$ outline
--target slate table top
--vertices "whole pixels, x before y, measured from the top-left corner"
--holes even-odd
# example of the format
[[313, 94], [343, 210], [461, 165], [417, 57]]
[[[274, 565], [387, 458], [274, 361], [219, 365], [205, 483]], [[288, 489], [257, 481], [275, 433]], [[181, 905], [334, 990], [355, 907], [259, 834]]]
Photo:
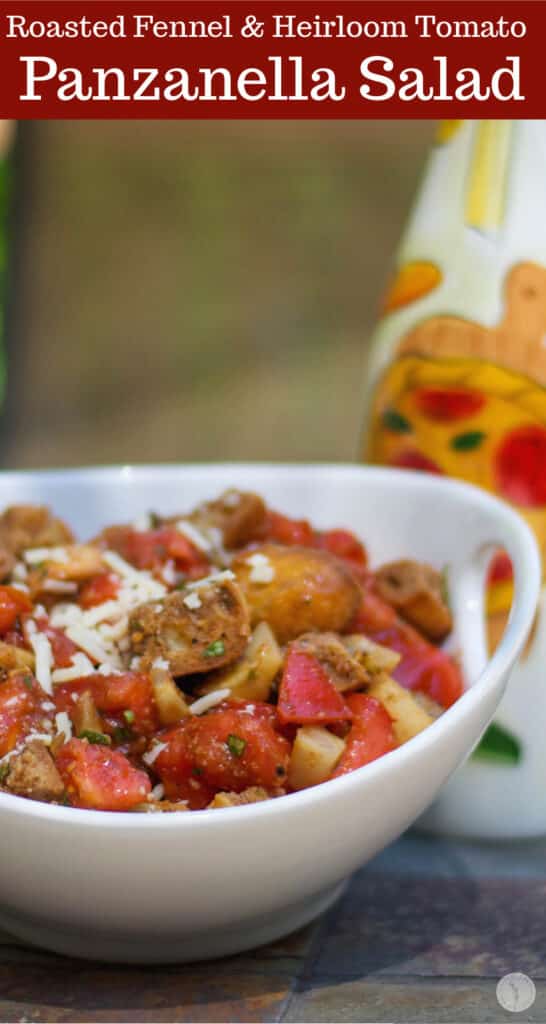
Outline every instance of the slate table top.
[[[146, 969], [71, 960], [25, 947], [5, 934], [0, 936], [0, 1022], [6, 1022], [197, 1022], [361, 1022], [487, 1024], [505, 1021], [546, 1024], [546, 840], [504, 844], [479, 844], [433, 839], [409, 833], [356, 874], [341, 900], [321, 920], [287, 939], [250, 953], [209, 964]], [[511, 972], [524, 972], [535, 982], [537, 999], [528, 1010], [516, 1014], [503, 1009], [495, 998], [498, 979]]]

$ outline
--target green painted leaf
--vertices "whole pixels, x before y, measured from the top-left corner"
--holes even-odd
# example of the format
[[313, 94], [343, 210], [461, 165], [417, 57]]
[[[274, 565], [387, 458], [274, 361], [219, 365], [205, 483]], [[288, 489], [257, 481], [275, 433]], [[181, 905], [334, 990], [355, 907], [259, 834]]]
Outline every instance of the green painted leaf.
[[520, 742], [511, 734], [493, 722], [486, 731], [472, 756], [476, 759], [488, 760], [514, 764], [518, 763], [521, 758], [522, 751]]
[[392, 432], [405, 434], [406, 433], [410, 433], [412, 429], [410, 422], [400, 413], [393, 409], [388, 409], [384, 411], [382, 418], [384, 426]]
[[481, 431], [472, 431], [460, 434], [454, 437], [451, 442], [451, 446], [455, 451], [466, 452], [471, 451], [479, 447], [486, 437], [485, 433]]

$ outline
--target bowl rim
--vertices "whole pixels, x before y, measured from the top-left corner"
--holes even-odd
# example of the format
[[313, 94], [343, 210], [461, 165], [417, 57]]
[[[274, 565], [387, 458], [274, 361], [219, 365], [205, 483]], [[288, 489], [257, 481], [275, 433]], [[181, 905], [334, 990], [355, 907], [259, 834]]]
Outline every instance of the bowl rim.
[[162, 832], [215, 827], [224, 828], [228, 821], [234, 825], [290, 814], [298, 815], [314, 804], [318, 807], [343, 794], [347, 796], [392, 768], [408, 765], [431, 748], [442, 742], [442, 736], [462, 721], [474, 706], [485, 700], [522, 649], [534, 616], [541, 587], [541, 565], [539, 552], [533, 533], [521, 516], [502, 500], [475, 486], [462, 481], [414, 471], [340, 462], [212, 462], [204, 462], [105, 465], [31, 470], [9, 470], [0, 472], [0, 492], [3, 481], [10, 484], [29, 479], [68, 483], [82, 477], [104, 483], [121, 479], [156, 477], [170, 473], [208, 477], [221, 470], [254, 473], [269, 471], [295, 478], [310, 472], [328, 473], [329, 478], [360, 477], [365, 481], [411, 488], [419, 493], [450, 491], [461, 500], [469, 500], [491, 514], [493, 522], [503, 521], [513, 535], [520, 561], [520, 577], [526, 583], [516, 594], [510, 619], [500, 644], [473, 685], [429, 727], [406, 743], [372, 762], [343, 776], [297, 792], [254, 804], [184, 813], [165, 814], [114, 812], [60, 806], [0, 792], [0, 813], [53, 823], [67, 828], [94, 827], [110, 830], [149, 831]]

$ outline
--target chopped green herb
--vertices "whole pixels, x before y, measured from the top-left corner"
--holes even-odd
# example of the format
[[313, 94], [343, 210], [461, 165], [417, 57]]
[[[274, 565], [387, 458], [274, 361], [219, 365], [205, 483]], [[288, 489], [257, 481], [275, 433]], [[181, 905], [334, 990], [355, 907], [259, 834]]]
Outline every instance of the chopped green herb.
[[194, 766], [192, 770], [192, 774], [195, 776], [199, 777], [203, 775], [203, 768], [202, 768], [198, 766]]
[[393, 409], [388, 409], [384, 411], [382, 418], [384, 426], [389, 430], [395, 433], [402, 433], [400, 434], [410, 433], [412, 429], [410, 422], [400, 413]]
[[518, 763], [521, 757], [521, 744], [515, 737], [497, 724], [492, 723], [486, 731], [472, 756], [477, 759], [490, 760], [514, 764]]
[[479, 431], [472, 431], [456, 435], [451, 441], [451, 448], [456, 451], [463, 452], [472, 451], [481, 445], [486, 436], [485, 432]]
[[276, 775], [280, 777], [284, 777], [286, 773], [285, 768], [281, 765], [277, 765], [275, 769]]
[[116, 727], [114, 730], [113, 735], [115, 742], [120, 744], [128, 741], [132, 739], [132, 733], [130, 729], [122, 727]]
[[92, 730], [83, 730], [79, 735], [79, 739], [87, 739], [91, 744], [103, 745], [107, 746], [111, 745], [111, 737], [106, 734]]
[[160, 516], [154, 511], [149, 511], [149, 517], [150, 525], [152, 529], [156, 529], [160, 527], [162, 521]]
[[123, 716], [125, 720], [128, 724], [132, 724], [135, 719], [135, 715], [134, 711], [130, 709], [123, 710]]
[[226, 744], [230, 752], [233, 756], [238, 758], [242, 756], [247, 745], [246, 740], [234, 734], [229, 734], [226, 741]]
[[26, 688], [30, 690], [31, 688], [32, 690], [33, 680], [33, 676], [29, 674], [27, 674], [23, 676], [23, 682]]
[[69, 794], [65, 792], [62, 797], [61, 804], [65, 806], [72, 806], [71, 801], [68, 795]]
[[0, 765], [0, 783], [3, 783], [7, 778], [10, 769], [9, 762], [6, 762]]
[[223, 655], [225, 651], [225, 645], [223, 640], [216, 640], [209, 644], [205, 650], [203, 656], [209, 658], [214, 658]]

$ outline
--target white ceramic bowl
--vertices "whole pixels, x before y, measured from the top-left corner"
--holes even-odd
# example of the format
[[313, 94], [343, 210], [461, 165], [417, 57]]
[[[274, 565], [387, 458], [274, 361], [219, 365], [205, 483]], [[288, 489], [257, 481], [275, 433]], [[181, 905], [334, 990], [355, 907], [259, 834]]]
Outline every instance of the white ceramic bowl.
[[[531, 626], [539, 587], [539, 561], [535, 543], [524, 522], [505, 505], [470, 486], [420, 474], [350, 466], [270, 466], [236, 465], [97, 469], [64, 472], [8, 473], [0, 475], [0, 505], [24, 501], [48, 502], [85, 537], [107, 522], [130, 520], [146, 510], [181, 511], [229, 486], [261, 491], [274, 507], [322, 526], [346, 526], [365, 540], [374, 563], [406, 555], [450, 567], [451, 594], [456, 618], [455, 645], [461, 647], [469, 689], [435, 724], [403, 747], [345, 777], [287, 797], [252, 806], [177, 815], [148, 816], [87, 811], [54, 806], [0, 794], [0, 924], [18, 937], [65, 954], [119, 961], [151, 963], [209, 958], [237, 952], [276, 938], [310, 921], [333, 901], [352, 872], [410, 825], [435, 797], [443, 783], [471, 751], [496, 710], [511, 668]], [[516, 594], [510, 625], [494, 657], [486, 664], [481, 612], [484, 552], [493, 545], [506, 547], [515, 565]]]

